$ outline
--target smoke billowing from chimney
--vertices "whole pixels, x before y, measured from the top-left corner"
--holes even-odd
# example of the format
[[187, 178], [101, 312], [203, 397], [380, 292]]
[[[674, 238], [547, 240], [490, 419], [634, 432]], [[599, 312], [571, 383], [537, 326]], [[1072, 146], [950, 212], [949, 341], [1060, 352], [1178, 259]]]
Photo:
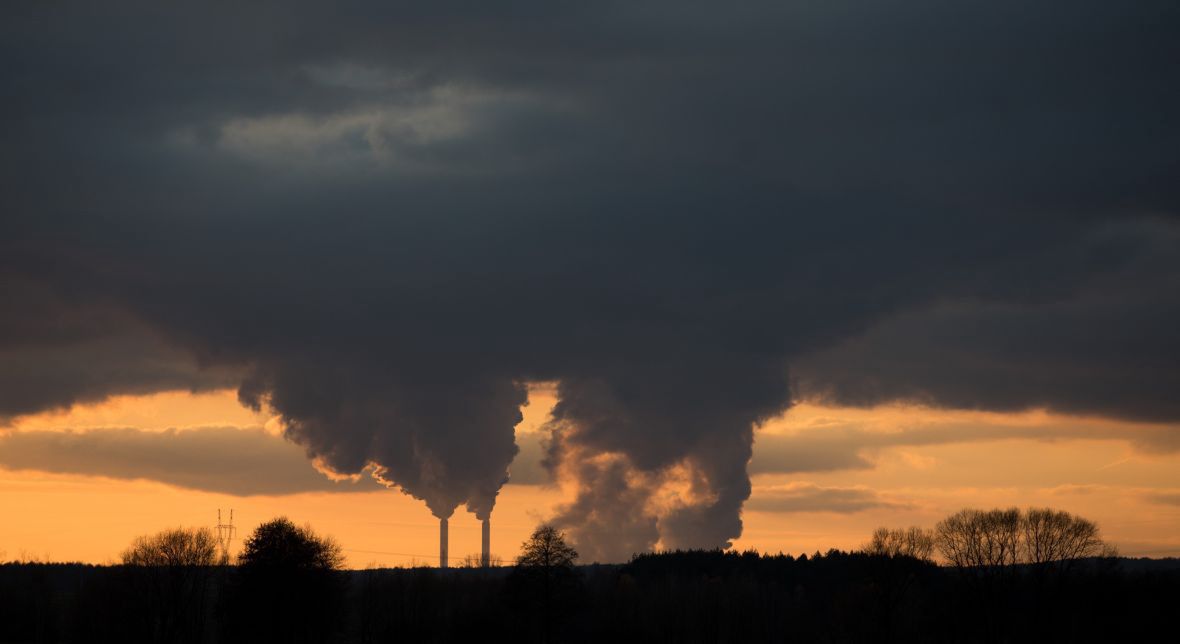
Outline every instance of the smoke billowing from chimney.
[[264, 403], [283, 416], [286, 436], [307, 448], [308, 455], [338, 474], [353, 475], [369, 472], [380, 481], [424, 501], [436, 518], [448, 519], [461, 504], [480, 519], [489, 517], [500, 489], [508, 478], [508, 467], [517, 452], [514, 429], [522, 418], [520, 407], [527, 402], [526, 388], [509, 378], [465, 377], [458, 373], [437, 374], [410, 381], [377, 367], [357, 372], [356, 368], [334, 372], [289, 361], [260, 365], [238, 391], [241, 401], [258, 410]]
[[631, 363], [595, 378], [562, 380], [558, 389], [559, 398], [549, 425], [552, 436], [547, 464], [555, 475], [578, 483], [577, 499], [560, 510], [552, 522], [567, 530], [586, 561], [623, 561], [632, 554], [656, 548], [725, 548], [742, 533], [740, 510], [751, 489], [746, 467], [752, 454], [753, 426], [783, 411], [787, 403], [786, 371], [778, 361], [723, 354], [703, 357], [711, 369], [703, 373], [684, 361], [666, 360], [661, 363]]

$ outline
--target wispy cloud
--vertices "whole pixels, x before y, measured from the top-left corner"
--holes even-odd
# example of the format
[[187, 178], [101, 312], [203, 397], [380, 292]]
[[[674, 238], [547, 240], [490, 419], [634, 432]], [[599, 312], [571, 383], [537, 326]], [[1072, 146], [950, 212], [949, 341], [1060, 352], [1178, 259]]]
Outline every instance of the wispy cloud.
[[823, 487], [810, 483], [801, 482], [777, 486], [759, 487], [755, 489], [746, 507], [751, 511], [781, 513], [824, 512], [846, 514], [877, 508], [906, 508], [906, 504], [884, 498], [876, 491], [863, 487]]
[[1149, 492], [1144, 494], [1144, 498], [1156, 504], [1176, 506], [1180, 507], [1180, 491], [1175, 491], [1171, 492]]
[[[1050, 442], [1086, 440], [1119, 441], [1144, 454], [1170, 454], [1180, 451], [1180, 428], [1170, 424], [1122, 422], [1098, 418], [1081, 418], [1042, 413], [1030, 414], [1003, 414], [947, 411], [922, 408], [885, 407], [867, 411], [834, 408], [825, 409], [806, 404], [803, 408], [804, 420], [796, 420], [791, 412], [756, 435], [756, 447], [750, 466], [751, 473], [788, 473], [870, 469], [875, 466], [877, 454], [886, 449], [1019, 440]], [[919, 468], [931, 465], [927, 459], [911, 454], [903, 458], [910, 466]], [[1134, 458], [1130, 456], [1110, 463], [1107, 468], [1115, 467]], [[819, 408], [825, 415], [815, 418]]]

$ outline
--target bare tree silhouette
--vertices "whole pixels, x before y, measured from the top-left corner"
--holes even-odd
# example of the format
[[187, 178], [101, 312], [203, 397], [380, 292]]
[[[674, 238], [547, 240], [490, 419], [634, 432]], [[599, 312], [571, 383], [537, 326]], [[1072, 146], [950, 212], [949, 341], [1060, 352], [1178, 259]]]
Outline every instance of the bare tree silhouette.
[[578, 555], [577, 551], [565, 541], [565, 535], [550, 525], [541, 525], [533, 533], [529, 539], [522, 544], [522, 551], [517, 559], [510, 580], [514, 596], [522, 602], [524, 610], [539, 617], [542, 642], [552, 642], [556, 623], [567, 610], [578, 580], [574, 566]]
[[1020, 564], [1042, 565], [1067, 563], [1082, 558], [1113, 554], [1114, 550], [1100, 538], [1098, 527], [1094, 522], [1052, 508], [1030, 508], [1023, 512], [1017, 508], [985, 510], [965, 509], [940, 521], [935, 530], [935, 545], [949, 564], [959, 567], [1005, 568]]
[[962, 568], [1004, 568], [1012, 566], [1019, 562], [1021, 555], [1022, 516], [1019, 508], [985, 510], [965, 509], [946, 518], [938, 523], [935, 529], [935, 542], [939, 551], [949, 564]]
[[522, 552], [516, 560], [516, 567], [549, 572], [572, 568], [578, 556], [577, 551], [565, 541], [565, 535], [552, 526], [548, 525], [542, 525], [536, 529], [528, 540], [522, 544]]
[[210, 528], [176, 528], [137, 538], [121, 555], [129, 585], [134, 591], [128, 599], [136, 604], [133, 614], [140, 623], [140, 634], [154, 641], [193, 642], [202, 641], [207, 615], [212, 567], [217, 562], [217, 544], [215, 536]]
[[[464, 556], [460, 561], [458, 567], [463, 568], [483, 568], [482, 553], [472, 553]], [[499, 567], [503, 565], [503, 559], [498, 555], [490, 554], [488, 566], [494, 568]]]
[[930, 562], [934, 548], [934, 535], [933, 531], [915, 526], [901, 529], [893, 529], [882, 527], [875, 530], [869, 542], [860, 549], [867, 554], [893, 557], [902, 556], [911, 557]]
[[126, 565], [145, 566], [210, 566], [216, 563], [217, 539], [210, 528], [177, 528], [162, 531], [154, 535], [142, 536], [135, 539], [130, 547], [121, 554], [122, 563]]
[[1097, 556], [1114, 556], [1115, 550], [1100, 538], [1098, 526], [1092, 521], [1061, 511], [1048, 508], [1029, 508], [1022, 518], [1023, 536], [1023, 561], [1034, 565], [1065, 564], [1078, 559]]

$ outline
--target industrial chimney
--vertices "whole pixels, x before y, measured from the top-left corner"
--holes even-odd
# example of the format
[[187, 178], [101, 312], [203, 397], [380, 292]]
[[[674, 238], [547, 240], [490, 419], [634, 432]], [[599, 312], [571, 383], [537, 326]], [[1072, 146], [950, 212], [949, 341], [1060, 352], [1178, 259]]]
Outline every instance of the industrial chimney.
[[448, 568], [448, 519], [442, 518], [440, 521], [440, 568]]
[[481, 566], [485, 568], [490, 567], [490, 517], [482, 520], [482, 541], [481, 562]]

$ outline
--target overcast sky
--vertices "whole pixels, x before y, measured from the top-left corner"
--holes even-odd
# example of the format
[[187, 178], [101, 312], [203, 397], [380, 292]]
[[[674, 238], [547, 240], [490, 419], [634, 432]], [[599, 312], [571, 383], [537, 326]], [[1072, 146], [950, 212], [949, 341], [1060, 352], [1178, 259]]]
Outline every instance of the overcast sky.
[[[197, 9], [152, 3], [6, 3], [0, 13], [0, 403], [2, 467], [138, 478], [237, 494], [317, 491], [340, 485], [277, 464], [302, 459], [338, 476], [369, 475], [422, 501], [435, 516], [489, 515], [521, 449], [538, 456], [520, 481], [573, 480], [573, 497], [551, 516], [588, 551], [609, 560], [637, 547], [722, 547], [741, 537], [756, 427], [803, 402], [845, 408], [920, 403], [924, 408], [1017, 414], [1032, 410], [1091, 419], [1083, 429], [1145, 453], [1173, 454], [1180, 413], [1180, 102], [1180, 6], [1164, 2], [894, 2], [576, 3], [379, 2], [206, 4]], [[23, 418], [124, 395], [230, 390], [278, 427], [291, 445], [256, 427], [204, 422], [163, 434], [123, 425], [66, 436], [11, 429]], [[753, 468], [782, 473], [864, 468], [874, 449], [978, 440], [999, 430], [966, 423], [893, 440], [850, 428], [813, 430], [770, 441]], [[906, 506], [860, 488], [781, 482], [750, 511]], [[532, 443], [515, 438], [531, 383], [551, 383], [555, 403]], [[256, 454], [268, 464], [229, 479], [201, 456], [220, 441], [234, 454]], [[221, 487], [206, 486], [185, 468], [210, 472]]]

